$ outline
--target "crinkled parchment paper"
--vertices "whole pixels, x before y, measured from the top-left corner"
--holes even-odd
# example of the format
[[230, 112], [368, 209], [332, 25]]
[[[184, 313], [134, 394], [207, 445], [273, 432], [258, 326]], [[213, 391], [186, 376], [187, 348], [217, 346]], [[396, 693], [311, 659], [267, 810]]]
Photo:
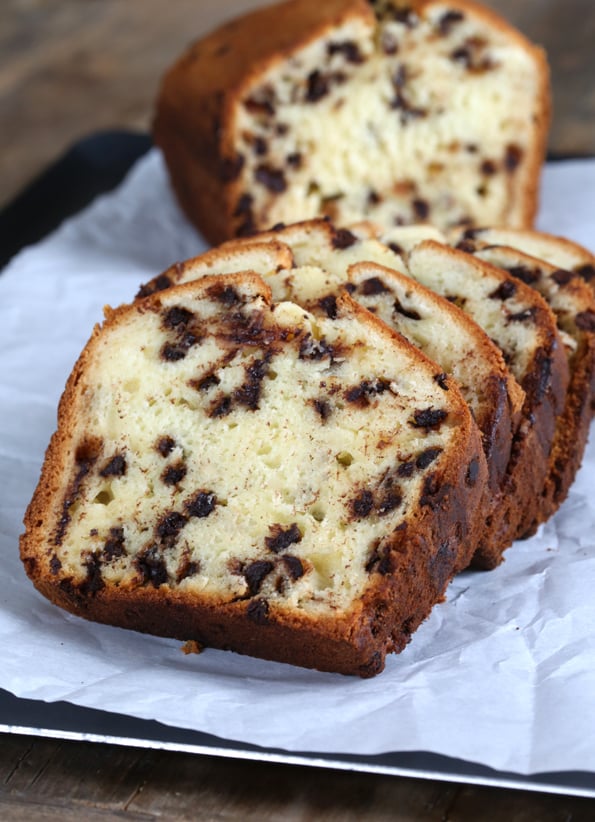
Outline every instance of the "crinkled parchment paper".
[[[465, 572], [449, 588], [447, 601], [435, 610], [401, 655], [388, 657], [385, 673], [367, 681], [299, 669], [212, 650], [196, 655], [183, 655], [181, 643], [85, 622], [47, 603], [28, 582], [17, 555], [22, 516], [37, 481], [44, 450], [54, 429], [57, 402], [72, 365], [106, 305], [131, 300], [140, 285], [173, 262], [201, 252], [206, 247], [173, 203], [159, 153], [154, 151], [141, 161], [117, 192], [102, 198], [43, 242], [19, 254], [0, 278], [0, 555], [0, 686], [21, 697], [50, 701], [61, 700], [207, 732], [225, 738], [294, 751], [368, 753], [425, 750], [520, 773], [569, 770], [595, 770], [595, 447], [591, 446], [568, 499], [557, 515], [533, 539], [514, 545], [502, 566], [491, 573]], [[570, 162], [546, 168], [540, 226], [595, 247], [595, 162]]]

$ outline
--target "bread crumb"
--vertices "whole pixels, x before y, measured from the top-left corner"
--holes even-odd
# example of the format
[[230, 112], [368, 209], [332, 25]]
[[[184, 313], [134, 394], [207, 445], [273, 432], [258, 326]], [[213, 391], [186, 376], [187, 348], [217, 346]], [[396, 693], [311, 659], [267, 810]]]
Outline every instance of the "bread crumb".
[[182, 652], [186, 655], [191, 654], [200, 654], [203, 650], [203, 646], [195, 640], [190, 640], [183, 644], [181, 648]]

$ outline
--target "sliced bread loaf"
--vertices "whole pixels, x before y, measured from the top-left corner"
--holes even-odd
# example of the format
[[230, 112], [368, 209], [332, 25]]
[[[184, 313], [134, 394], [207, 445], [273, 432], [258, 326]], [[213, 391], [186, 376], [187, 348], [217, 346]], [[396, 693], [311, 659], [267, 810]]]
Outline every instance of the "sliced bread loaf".
[[386, 653], [403, 649], [413, 631], [441, 598], [453, 573], [468, 562], [477, 538], [479, 503], [485, 491], [486, 472], [479, 433], [456, 386], [438, 367], [345, 294], [337, 297], [334, 317], [314, 317], [293, 303], [272, 304], [268, 287], [253, 273], [213, 277], [163, 290], [107, 313], [75, 365], [59, 407], [58, 426], [47, 452], [40, 481], [26, 515], [20, 553], [28, 574], [44, 596], [77, 615], [109, 624], [329, 671], [370, 676], [382, 670]]
[[427, 220], [440, 227], [490, 225], [531, 226], [536, 211], [538, 183], [549, 119], [548, 69], [543, 53], [494, 12], [470, 0], [294, 0], [263, 8], [226, 25], [191, 46], [165, 76], [157, 104], [154, 133], [168, 165], [173, 186], [186, 213], [212, 243], [325, 213], [340, 225], [370, 218], [386, 226]]

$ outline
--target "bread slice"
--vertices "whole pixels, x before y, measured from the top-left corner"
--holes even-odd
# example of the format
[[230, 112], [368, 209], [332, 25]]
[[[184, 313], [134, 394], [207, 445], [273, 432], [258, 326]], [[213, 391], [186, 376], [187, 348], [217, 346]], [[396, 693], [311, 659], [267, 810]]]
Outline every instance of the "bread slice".
[[579, 244], [565, 238], [542, 232], [531, 230], [496, 228], [478, 228], [453, 233], [454, 241], [473, 240], [489, 245], [507, 246], [518, 250], [532, 257], [540, 259], [557, 268], [577, 273], [595, 292], [595, 256], [587, 249]]
[[[333, 315], [338, 294], [346, 287], [354, 298], [437, 363], [442, 371], [455, 378], [480, 430], [488, 468], [488, 494], [481, 506], [487, 520], [509, 503], [502, 496], [504, 478], [511, 455], [513, 439], [520, 421], [524, 393], [506, 366], [501, 352], [480, 327], [458, 308], [395, 269], [395, 265], [405, 268], [403, 261], [395, 255], [395, 245], [391, 248], [373, 238], [373, 226], [361, 226], [355, 230], [337, 229], [327, 220], [318, 219], [285, 226], [248, 238], [233, 241], [210, 253], [202, 256], [175, 268], [175, 274], [187, 283], [217, 269], [216, 255], [220, 255], [222, 268], [243, 247], [256, 253], [267, 241], [287, 248], [295, 265], [284, 269], [272, 268], [267, 255], [259, 262], [257, 255], [250, 258], [256, 269], [270, 285], [275, 301], [292, 300], [315, 314]], [[491, 552], [499, 556], [511, 543], [510, 533], [495, 534]], [[398, 231], [419, 238], [420, 232], [412, 228], [403, 228]], [[421, 236], [435, 236], [438, 232], [428, 227]], [[444, 341], [444, 328], [449, 328], [448, 343]], [[238, 262], [245, 258], [235, 256]]]
[[407, 256], [408, 272], [417, 280], [456, 304], [476, 321], [500, 348], [511, 371], [525, 392], [521, 424], [516, 434], [507, 473], [504, 498], [508, 502], [487, 529], [485, 543], [476, 558], [476, 563], [487, 568], [494, 567], [502, 558], [491, 547], [506, 541], [502, 535], [508, 534], [512, 539], [526, 535], [531, 531], [539, 512], [541, 495], [549, 473], [551, 447], [559, 417], [563, 412], [569, 375], [564, 346], [551, 311], [543, 299], [535, 290], [499, 269], [460, 251], [456, 251], [434, 241], [425, 241], [415, 246]]
[[263, 8], [226, 25], [191, 46], [165, 76], [157, 102], [154, 135], [165, 156], [174, 189], [187, 215], [213, 244], [275, 225], [327, 214], [339, 225], [368, 218], [386, 226], [423, 221], [442, 227], [488, 225], [531, 226], [536, 210], [538, 184], [549, 120], [548, 70], [544, 54], [492, 11], [469, 0], [294, 0]]
[[107, 311], [105, 323], [96, 329], [73, 370], [59, 406], [58, 425], [47, 452], [39, 484], [26, 514], [20, 553], [28, 574], [44, 596], [75, 614], [96, 621], [328, 671], [371, 676], [382, 670], [386, 652], [403, 650], [411, 634], [441, 598], [454, 571], [468, 562], [477, 536], [477, 507], [484, 492], [486, 475], [479, 433], [455, 384], [418, 351], [346, 295], [338, 296], [334, 317], [315, 317], [293, 303], [274, 304], [262, 278], [250, 273], [210, 277], [157, 292], [130, 305]]
[[[546, 300], [554, 313], [561, 336], [565, 343], [570, 375], [564, 408], [557, 425], [551, 454], [549, 475], [541, 496], [540, 507], [530, 531], [548, 519], [565, 499], [583, 458], [595, 401], [595, 305], [592, 292], [579, 275], [554, 266], [505, 245], [485, 245], [480, 240], [463, 240], [467, 251], [496, 266], [535, 288]], [[517, 239], [513, 234], [510, 239]]]
[[142, 285], [137, 294], [137, 300], [175, 285], [193, 281], [202, 277], [215, 274], [222, 275], [247, 271], [255, 271], [263, 275], [276, 271], [293, 267], [294, 261], [290, 248], [272, 238], [264, 238], [259, 241], [256, 237], [251, 244], [230, 242], [223, 248], [214, 248], [193, 259], [175, 263], [164, 272]]

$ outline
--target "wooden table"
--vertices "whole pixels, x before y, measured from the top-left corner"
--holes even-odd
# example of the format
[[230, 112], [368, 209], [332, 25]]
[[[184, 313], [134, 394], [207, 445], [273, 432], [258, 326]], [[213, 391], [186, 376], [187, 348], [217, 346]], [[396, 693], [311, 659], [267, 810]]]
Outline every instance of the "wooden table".
[[[152, 819], [267, 820], [450, 820], [532, 820], [594, 820], [595, 801], [393, 777], [338, 772], [78, 742], [55, 741], [23, 736], [0, 736], [0, 818], [8, 820]], [[0, 9], [0, 167], [2, 183], [0, 206], [10, 201], [18, 191], [76, 140], [97, 130], [118, 127], [148, 130], [159, 75], [189, 40], [231, 15], [260, 4], [258, 0], [58, 0], [3, 0]], [[551, 153], [595, 155], [595, 2], [587, 0], [489, 0], [491, 4], [548, 49], [554, 79], [555, 117], [550, 140]]]

